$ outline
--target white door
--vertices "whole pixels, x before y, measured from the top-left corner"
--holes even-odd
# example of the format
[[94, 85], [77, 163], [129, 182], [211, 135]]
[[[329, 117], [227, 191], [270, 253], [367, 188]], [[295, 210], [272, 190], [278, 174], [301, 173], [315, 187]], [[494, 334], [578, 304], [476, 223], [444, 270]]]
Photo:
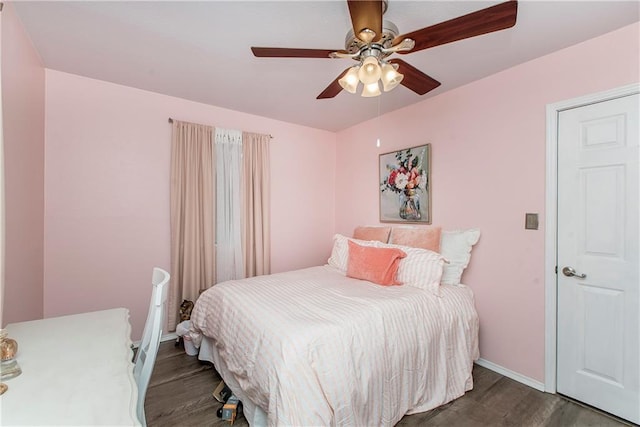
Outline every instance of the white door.
[[639, 98], [636, 94], [560, 112], [558, 120], [558, 159], [557, 302], [557, 391], [578, 400], [636, 423], [640, 423], [640, 345], [639, 202]]

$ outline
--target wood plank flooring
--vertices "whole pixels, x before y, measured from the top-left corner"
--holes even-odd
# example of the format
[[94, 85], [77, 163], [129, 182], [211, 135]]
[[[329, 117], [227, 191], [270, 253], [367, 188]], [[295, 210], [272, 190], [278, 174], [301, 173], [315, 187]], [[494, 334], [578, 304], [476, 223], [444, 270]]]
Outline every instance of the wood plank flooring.
[[[480, 366], [474, 366], [474, 389], [455, 401], [431, 411], [404, 417], [397, 426], [462, 426], [466, 427], [501, 426], [546, 426], [550, 427], [581, 426], [611, 427], [628, 425], [614, 418], [556, 395], [540, 392]], [[147, 422], [149, 427], [176, 426], [229, 426], [229, 423], [218, 419], [215, 412], [222, 405], [212, 397], [212, 391], [221, 379], [211, 365], [200, 363], [196, 357], [187, 356], [182, 348], [175, 347], [173, 341], [161, 343], [147, 394], [145, 407]], [[242, 417], [233, 424], [239, 427], [249, 426], [247, 421]]]

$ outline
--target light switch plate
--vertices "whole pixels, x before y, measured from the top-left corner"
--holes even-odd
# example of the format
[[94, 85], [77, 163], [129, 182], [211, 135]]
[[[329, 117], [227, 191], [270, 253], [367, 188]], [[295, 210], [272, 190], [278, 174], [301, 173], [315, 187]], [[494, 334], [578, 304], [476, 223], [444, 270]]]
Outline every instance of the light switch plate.
[[536, 213], [526, 213], [525, 216], [525, 229], [536, 230], [538, 229], [538, 214]]

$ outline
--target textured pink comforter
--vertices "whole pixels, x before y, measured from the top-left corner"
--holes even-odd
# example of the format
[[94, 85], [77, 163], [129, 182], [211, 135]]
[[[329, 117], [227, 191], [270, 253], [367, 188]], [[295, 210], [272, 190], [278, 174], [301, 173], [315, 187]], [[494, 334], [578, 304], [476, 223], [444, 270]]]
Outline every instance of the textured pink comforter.
[[228, 372], [241, 387], [244, 395], [267, 413], [269, 425], [394, 425], [406, 414], [426, 411], [453, 400], [472, 388], [472, 364], [478, 357], [478, 319], [471, 290], [464, 286], [442, 286], [440, 298], [426, 291], [406, 286], [385, 287], [347, 277], [331, 267], [324, 266], [218, 284], [201, 295], [192, 314], [192, 337], [197, 345], [203, 334], [212, 338]]

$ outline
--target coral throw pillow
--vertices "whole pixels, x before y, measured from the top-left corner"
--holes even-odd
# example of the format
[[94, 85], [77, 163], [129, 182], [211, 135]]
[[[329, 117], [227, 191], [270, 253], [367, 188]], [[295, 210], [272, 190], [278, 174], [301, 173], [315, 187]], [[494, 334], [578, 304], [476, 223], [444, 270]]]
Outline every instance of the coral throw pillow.
[[395, 280], [400, 262], [406, 255], [402, 250], [395, 248], [382, 248], [362, 246], [350, 241], [348, 241], [349, 251], [347, 274], [348, 277], [365, 280], [385, 286], [398, 285], [403, 284]]
[[370, 241], [379, 241], [383, 243], [387, 243], [391, 231], [391, 227], [370, 227], [360, 226], [355, 229], [353, 234], [353, 238], [361, 240]]
[[390, 243], [400, 245], [429, 250], [440, 253], [441, 235], [442, 231], [441, 227], [428, 227], [424, 228], [412, 227], [394, 227], [391, 233]]

